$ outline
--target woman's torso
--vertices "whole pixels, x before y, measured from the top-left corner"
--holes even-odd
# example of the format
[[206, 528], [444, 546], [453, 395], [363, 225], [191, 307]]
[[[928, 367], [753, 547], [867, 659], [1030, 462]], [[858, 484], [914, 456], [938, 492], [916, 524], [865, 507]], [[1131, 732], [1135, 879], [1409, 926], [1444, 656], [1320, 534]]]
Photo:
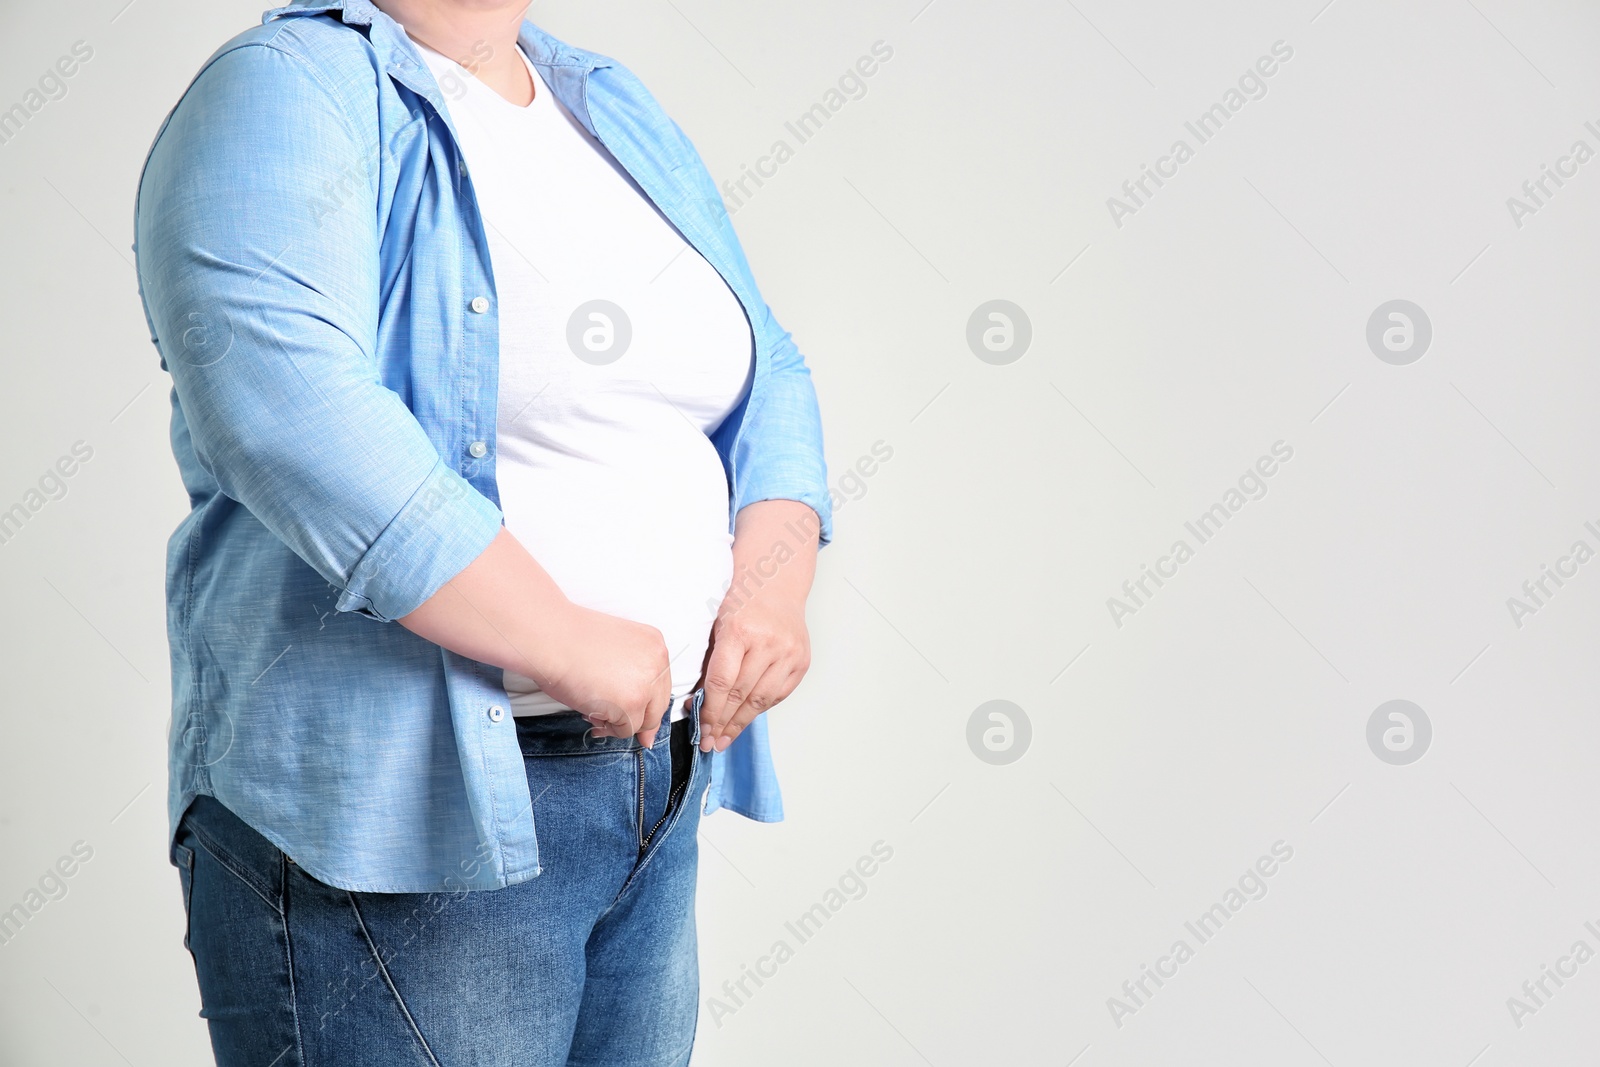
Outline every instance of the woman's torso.
[[[536, 87], [532, 105], [518, 107], [432, 49], [418, 46], [446, 96], [487, 232], [499, 309], [499, 374], [496, 471], [506, 525], [576, 604], [658, 627], [669, 646], [674, 698], [688, 694], [697, 679], [716, 610], [731, 574], [727, 475], [707, 435], [722, 422], [748, 388], [753, 359], [751, 332], [740, 303], [717, 272], [673, 227], [597, 141], [561, 106], [528, 63]], [[523, 675], [505, 673], [514, 714], [544, 713], [562, 707]]]

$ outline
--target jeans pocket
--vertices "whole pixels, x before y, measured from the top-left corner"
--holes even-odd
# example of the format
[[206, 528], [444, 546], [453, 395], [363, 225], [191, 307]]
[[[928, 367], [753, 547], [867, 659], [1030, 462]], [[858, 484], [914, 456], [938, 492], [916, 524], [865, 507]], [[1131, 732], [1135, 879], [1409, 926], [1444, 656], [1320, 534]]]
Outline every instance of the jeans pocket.
[[[184, 932], [182, 942], [193, 958], [190, 935], [192, 923], [191, 919], [195, 854], [193, 849], [178, 841], [174, 845], [174, 854], [176, 858], [185, 917]], [[184, 834], [180, 827], [180, 837]]]

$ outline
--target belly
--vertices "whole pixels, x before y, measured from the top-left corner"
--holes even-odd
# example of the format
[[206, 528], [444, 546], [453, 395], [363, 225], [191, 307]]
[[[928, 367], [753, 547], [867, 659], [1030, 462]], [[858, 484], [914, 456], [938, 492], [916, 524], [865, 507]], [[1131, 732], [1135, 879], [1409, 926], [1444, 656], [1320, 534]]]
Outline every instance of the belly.
[[[548, 447], [530, 459], [496, 465], [506, 527], [550, 574], [568, 598], [581, 606], [659, 628], [672, 660], [673, 694], [687, 693], [698, 677], [716, 611], [732, 575], [728, 490], [721, 460], [705, 435], [681, 419], [677, 427], [629, 427], [628, 441], [618, 442], [628, 461], [590, 439], [581, 455]], [[538, 688], [531, 680], [507, 672], [508, 690], [532, 693]]]

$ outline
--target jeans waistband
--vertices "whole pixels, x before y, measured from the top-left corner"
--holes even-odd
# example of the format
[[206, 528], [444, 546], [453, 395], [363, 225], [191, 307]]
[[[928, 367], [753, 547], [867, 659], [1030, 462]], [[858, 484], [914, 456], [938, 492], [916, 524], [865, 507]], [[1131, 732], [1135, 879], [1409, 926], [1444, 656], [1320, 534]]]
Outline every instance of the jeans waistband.
[[[569, 755], [610, 754], [638, 750], [641, 746], [635, 737], [621, 738], [595, 735], [590, 725], [579, 712], [571, 710], [532, 716], [520, 716], [515, 719], [519, 745], [524, 755]], [[656, 749], [667, 745], [672, 731], [669, 727], [688, 731], [692, 738], [696, 737], [699, 707], [703, 699], [703, 689], [696, 689], [676, 700], [663, 717], [655, 743]], [[687, 714], [676, 724], [669, 722], [673, 709], [680, 705], [687, 707]]]

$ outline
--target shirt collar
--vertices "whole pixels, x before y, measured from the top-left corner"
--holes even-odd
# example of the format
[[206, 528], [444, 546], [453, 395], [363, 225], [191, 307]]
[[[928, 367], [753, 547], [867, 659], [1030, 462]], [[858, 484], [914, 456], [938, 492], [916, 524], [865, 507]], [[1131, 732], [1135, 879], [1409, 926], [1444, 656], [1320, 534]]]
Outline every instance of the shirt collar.
[[[397, 50], [406, 58], [418, 59], [409, 38], [388, 15], [368, 0], [295, 0], [288, 4], [268, 10], [262, 16], [263, 24], [281, 18], [315, 15], [338, 11], [344, 24], [369, 28], [369, 38], [387, 64], [393, 62]], [[551, 66], [578, 66], [590, 70], [613, 65], [605, 56], [568, 46], [524, 19], [519, 32], [519, 42], [535, 64]]]
[[[280, 18], [301, 17], [337, 12], [345, 25], [365, 28], [365, 34], [388, 74], [429, 101], [456, 134], [436, 82], [413, 42], [392, 18], [368, 0], [297, 0], [263, 13], [263, 24]], [[519, 29], [518, 42], [555, 94], [593, 135], [594, 130], [582, 99], [581, 83], [589, 72], [614, 65], [607, 57], [572, 47], [546, 33], [525, 19]]]

